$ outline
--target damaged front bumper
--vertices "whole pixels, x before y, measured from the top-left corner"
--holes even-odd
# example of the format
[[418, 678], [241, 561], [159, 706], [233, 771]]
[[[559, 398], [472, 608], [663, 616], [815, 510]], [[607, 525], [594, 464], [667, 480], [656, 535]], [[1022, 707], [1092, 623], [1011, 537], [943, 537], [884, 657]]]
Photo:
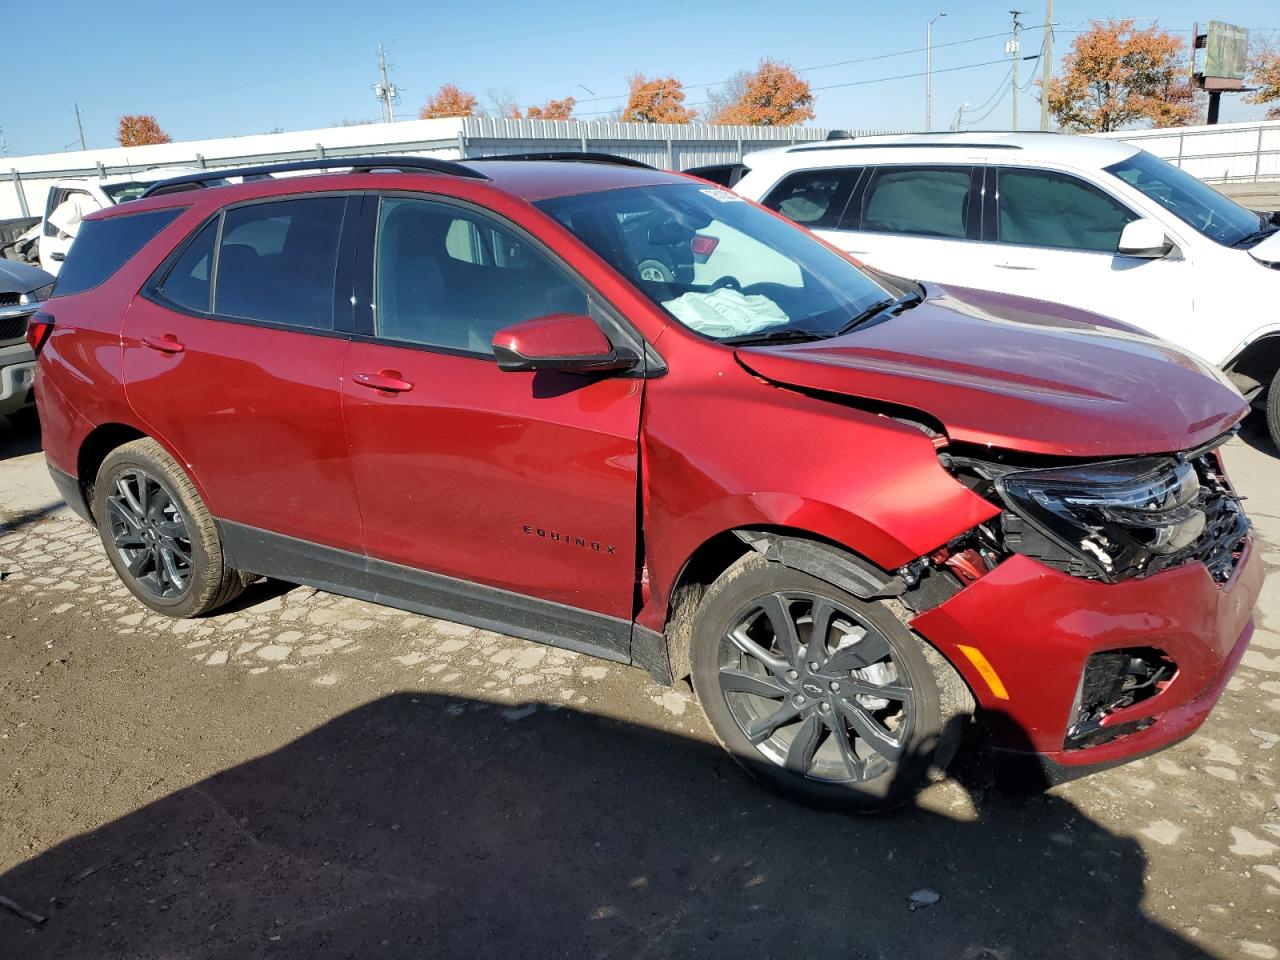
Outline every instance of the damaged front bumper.
[[[914, 617], [910, 625], [936, 646], [964, 675], [982, 706], [997, 749], [1038, 756], [1050, 765], [1077, 768], [1114, 764], [1167, 746], [1193, 733], [1206, 719], [1244, 653], [1253, 630], [1252, 612], [1263, 582], [1263, 564], [1251, 536], [1247, 536], [1229, 580], [1217, 583], [1202, 562], [1190, 562], [1148, 577], [1108, 583], [1076, 577], [1021, 554], [1010, 557], [942, 603]], [[1159, 651], [1176, 665], [1152, 695], [1092, 718], [1089, 738], [1071, 739], [1078, 732], [1082, 681], [1089, 657], [1103, 652], [1136, 649]]]

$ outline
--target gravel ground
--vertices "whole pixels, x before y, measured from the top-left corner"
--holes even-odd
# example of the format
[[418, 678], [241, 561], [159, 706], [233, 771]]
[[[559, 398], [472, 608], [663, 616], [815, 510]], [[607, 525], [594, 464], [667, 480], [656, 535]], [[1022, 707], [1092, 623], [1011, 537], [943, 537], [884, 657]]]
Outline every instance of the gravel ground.
[[[994, 958], [1093, 957], [1280, 958], [1280, 577], [1265, 587], [1254, 642], [1220, 706], [1197, 736], [1156, 756], [1027, 798], [993, 792], [978, 756], [900, 813], [869, 820], [813, 812], [782, 801], [750, 783], [721, 755], [686, 689], [657, 687], [643, 672], [458, 625], [278, 583], [257, 583], [233, 609], [202, 621], [173, 621], [149, 614], [117, 583], [93, 531], [59, 508], [33, 435], [0, 428], [0, 896], [48, 919], [39, 925], [0, 908], [0, 957], [688, 957]], [[1255, 521], [1269, 569], [1280, 567], [1280, 488], [1272, 449], [1256, 428], [1230, 446], [1227, 460]], [[940, 899], [912, 911], [911, 896], [926, 888]]]

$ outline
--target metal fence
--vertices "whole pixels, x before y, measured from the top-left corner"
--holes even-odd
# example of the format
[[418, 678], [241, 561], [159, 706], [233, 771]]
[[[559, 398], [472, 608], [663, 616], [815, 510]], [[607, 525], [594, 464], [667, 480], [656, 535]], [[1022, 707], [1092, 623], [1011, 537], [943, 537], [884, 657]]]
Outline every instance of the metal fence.
[[1098, 135], [1132, 144], [1166, 160], [1207, 182], [1255, 182], [1265, 180], [1280, 179], [1280, 120], [1272, 120], [1190, 127], [1121, 132]]
[[[457, 159], [489, 155], [559, 150], [608, 152], [669, 169], [736, 161], [751, 151], [827, 138], [826, 128], [721, 126], [705, 124], [675, 125], [599, 122], [520, 120], [471, 117], [407, 121], [128, 148], [114, 148], [0, 160], [0, 192], [0, 219], [41, 214], [49, 186], [63, 178], [95, 178], [136, 173], [157, 167], [190, 166], [211, 169], [311, 158], [337, 158], [364, 155], [415, 155]], [[858, 130], [857, 135], [887, 132]]]

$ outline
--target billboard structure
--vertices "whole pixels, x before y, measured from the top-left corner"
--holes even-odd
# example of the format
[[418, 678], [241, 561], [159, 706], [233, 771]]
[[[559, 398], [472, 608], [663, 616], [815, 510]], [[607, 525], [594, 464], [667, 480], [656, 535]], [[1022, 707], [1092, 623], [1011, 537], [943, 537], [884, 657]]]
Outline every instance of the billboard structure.
[[[1245, 28], [1211, 19], [1204, 34], [1199, 32], [1198, 23], [1193, 30], [1190, 68], [1192, 84], [1208, 92], [1209, 98], [1207, 124], [1217, 124], [1221, 95], [1225, 92], [1241, 92], [1245, 90], [1244, 81], [1247, 58], [1249, 31]], [[1196, 50], [1204, 49], [1200, 70], [1196, 70]]]

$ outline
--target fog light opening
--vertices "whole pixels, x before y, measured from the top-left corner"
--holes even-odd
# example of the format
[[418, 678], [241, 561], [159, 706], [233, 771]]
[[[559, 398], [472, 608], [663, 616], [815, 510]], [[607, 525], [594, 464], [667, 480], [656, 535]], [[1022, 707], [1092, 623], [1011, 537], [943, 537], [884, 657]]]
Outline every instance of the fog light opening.
[[1167, 687], [1176, 673], [1176, 664], [1160, 649], [1146, 647], [1107, 651], [1094, 654], [1086, 661], [1078, 687], [1064, 744], [1065, 749], [1080, 749], [1111, 741], [1147, 728], [1155, 722], [1154, 716], [1112, 725], [1105, 722], [1111, 714], [1155, 697]]

